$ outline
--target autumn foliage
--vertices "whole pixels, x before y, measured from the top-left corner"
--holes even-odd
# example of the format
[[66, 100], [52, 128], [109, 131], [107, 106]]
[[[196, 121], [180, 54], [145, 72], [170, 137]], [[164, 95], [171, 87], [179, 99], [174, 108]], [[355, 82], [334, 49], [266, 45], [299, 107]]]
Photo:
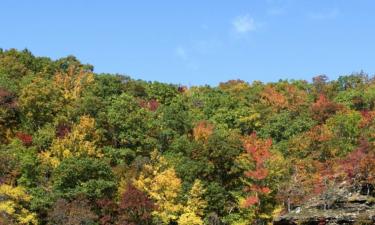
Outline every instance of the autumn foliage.
[[0, 88], [0, 106], [5, 107], [11, 109], [16, 107], [17, 105], [16, 96], [12, 93], [6, 90], [7, 89]]
[[151, 224], [152, 215], [151, 214], [155, 207], [154, 202], [143, 192], [134, 187], [133, 185], [129, 184], [124, 192], [121, 197], [119, 207], [119, 220], [121, 224], [128, 225], [136, 225], [140, 224], [144, 225]]
[[6, 50], [0, 49], [0, 224], [33, 224], [166, 225], [271, 224], [274, 217], [297, 208], [309, 199], [325, 193], [338, 185], [346, 185], [361, 190], [362, 194], [375, 197], [375, 79], [361, 72], [343, 76], [331, 81], [323, 74], [309, 80], [280, 80], [269, 84], [258, 81], [230, 80], [215, 86], [188, 86], [144, 81], [121, 75], [95, 73], [92, 65], [81, 63], [74, 55], [55, 60], [45, 57], [36, 57], [30, 51]]
[[32, 136], [28, 134], [22, 132], [18, 132], [17, 134], [16, 132], [16, 136], [25, 146], [29, 146], [31, 145], [33, 140], [32, 141]]
[[266, 161], [270, 156], [269, 150], [272, 144], [272, 140], [264, 140], [257, 138], [256, 134], [254, 133], [244, 140], [244, 147], [250, 159], [254, 164], [254, 169], [245, 172], [245, 175], [252, 180], [253, 183], [251, 185], [248, 189], [252, 194], [246, 199], [245, 206], [250, 206], [260, 202], [260, 195], [262, 195], [270, 193], [270, 189], [266, 186], [265, 187], [262, 181], [268, 176], [268, 170], [265, 165]]
[[273, 110], [278, 111], [288, 107], [288, 101], [286, 97], [281, 93], [271, 86], [266, 86], [261, 94], [261, 97], [265, 104], [270, 105]]
[[196, 141], [197, 140], [204, 140], [206, 141], [210, 136], [213, 132], [213, 130], [214, 126], [210, 123], [207, 121], [201, 121], [194, 127], [193, 131], [193, 135]]
[[323, 122], [328, 118], [334, 114], [343, 107], [338, 104], [333, 102], [328, 99], [327, 98], [324, 94], [319, 94], [318, 98], [315, 103], [312, 104], [311, 107], [312, 114], [313, 118], [322, 123]]
[[159, 103], [156, 99], [152, 99], [148, 101], [142, 100], [140, 100], [139, 105], [143, 108], [147, 109], [154, 112], [155, 111], [157, 110], [160, 104]]

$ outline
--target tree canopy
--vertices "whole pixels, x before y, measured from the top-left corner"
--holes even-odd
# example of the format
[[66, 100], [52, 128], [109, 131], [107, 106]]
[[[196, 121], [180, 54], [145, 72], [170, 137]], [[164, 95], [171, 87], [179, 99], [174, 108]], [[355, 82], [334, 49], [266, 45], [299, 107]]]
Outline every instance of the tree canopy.
[[324, 75], [315, 76], [311, 82], [302, 80], [284, 80], [268, 83], [233, 80], [221, 83], [217, 86], [187, 86], [138, 80], [120, 74], [96, 74], [92, 65], [82, 63], [73, 56], [53, 60], [46, 57], [36, 57], [29, 50], [0, 50], [0, 224], [71, 224], [114, 225], [124, 224], [143, 225], [177, 224], [184, 225], [222, 224], [229, 225], [266, 224], [276, 216], [296, 208], [308, 198], [315, 196], [339, 182], [363, 186], [368, 195], [375, 195], [375, 79], [362, 72], [340, 76], [337, 80], [330, 80]]

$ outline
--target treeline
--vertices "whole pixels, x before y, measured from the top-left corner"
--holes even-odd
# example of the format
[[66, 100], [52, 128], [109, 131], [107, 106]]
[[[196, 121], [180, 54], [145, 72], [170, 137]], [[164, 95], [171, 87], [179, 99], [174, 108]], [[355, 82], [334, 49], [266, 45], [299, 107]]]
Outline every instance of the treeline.
[[367, 187], [368, 194], [373, 194], [375, 167], [375, 80], [362, 72], [340, 77], [330, 82], [325, 75], [315, 76], [311, 82], [300, 80], [281, 80], [275, 83], [247, 82], [236, 80], [227, 81], [215, 87], [205, 86], [192, 87], [131, 79], [127, 76], [94, 73], [91, 65], [83, 64], [72, 56], [55, 60], [44, 57], [35, 57], [28, 50], [20, 51], [12, 49], [0, 51], [0, 224], [109, 225], [141, 225], [178, 224], [182, 225], [221, 224], [239, 225], [268, 223], [274, 217], [293, 209], [307, 199], [318, 194], [340, 182]]

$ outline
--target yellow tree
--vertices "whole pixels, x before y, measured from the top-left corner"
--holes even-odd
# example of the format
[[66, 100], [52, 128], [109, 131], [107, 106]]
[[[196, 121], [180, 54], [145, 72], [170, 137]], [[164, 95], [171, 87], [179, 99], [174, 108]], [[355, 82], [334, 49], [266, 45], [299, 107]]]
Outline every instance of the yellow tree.
[[57, 166], [60, 160], [70, 157], [85, 156], [98, 157], [102, 157], [102, 152], [97, 146], [98, 142], [100, 141], [101, 137], [100, 133], [95, 129], [95, 120], [87, 116], [81, 116], [79, 123], [74, 126], [73, 127], [70, 133], [68, 133], [65, 137], [61, 138], [56, 138], [53, 142], [51, 146], [50, 151], [43, 152], [41, 156], [43, 161], [47, 161], [53, 165], [53, 166]]
[[94, 82], [94, 77], [93, 73], [84, 71], [73, 66], [70, 66], [72, 67], [68, 68], [67, 72], [60, 72], [55, 75], [54, 80], [55, 85], [61, 90], [65, 99], [70, 102], [70, 101], [74, 101], [81, 97], [81, 95], [85, 87], [86, 87]]
[[205, 192], [205, 190], [200, 180], [196, 179], [189, 193], [189, 197], [188, 198], [187, 203], [183, 210], [185, 212], [179, 217], [178, 224], [181, 225], [203, 225], [203, 221], [202, 218], [204, 214], [204, 211], [207, 206], [207, 202], [203, 199], [203, 196]]
[[88, 87], [94, 83], [94, 76], [92, 72], [88, 71], [76, 66], [69, 66], [68, 70], [59, 71], [54, 77], [53, 83], [55, 87], [55, 89], [59, 91], [62, 95], [63, 103], [63, 116], [66, 116], [69, 121], [74, 116], [76, 108], [78, 107], [82, 98], [83, 94]]
[[156, 219], [163, 224], [168, 224], [172, 221], [176, 221], [182, 209], [182, 205], [179, 203], [177, 198], [180, 192], [181, 188], [181, 180], [177, 176], [173, 168], [168, 167], [166, 160], [161, 156], [160, 156], [154, 151], [151, 157], [151, 162], [156, 162], [153, 164], [148, 164], [144, 166], [142, 171], [138, 179], [135, 179], [133, 183], [139, 189], [145, 192], [155, 201], [156, 205], [156, 209], [152, 214]]
[[25, 191], [23, 187], [13, 187], [9, 185], [4, 184], [0, 186], [0, 224], [12, 223], [17, 224], [34, 225], [38, 225], [37, 219], [35, 213], [31, 213], [25, 206], [30, 202], [31, 198]]

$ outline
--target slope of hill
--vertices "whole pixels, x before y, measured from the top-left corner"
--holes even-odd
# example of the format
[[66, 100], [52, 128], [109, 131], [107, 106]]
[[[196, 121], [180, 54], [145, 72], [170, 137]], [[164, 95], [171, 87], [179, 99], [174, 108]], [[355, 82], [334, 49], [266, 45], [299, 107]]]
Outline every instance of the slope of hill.
[[11, 50], [0, 50], [0, 224], [178, 224], [182, 225], [221, 224], [243, 225], [272, 223], [273, 219], [296, 209], [309, 199], [314, 198], [343, 182], [350, 186], [365, 186], [372, 191], [375, 183], [375, 79], [362, 72], [343, 76], [331, 81], [324, 75], [315, 76], [311, 82], [300, 80], [282, 80], [273, 83], [251, 82], [232, 80], [221, 83], [217, 87], [203, 86], [186, 87], [181, 85], [142, 81], [115, 74], [96, 74], [92, 65], [84, 64], [72, 56], [55, 60], [45, 57], [37, 57], [27, 50]]

